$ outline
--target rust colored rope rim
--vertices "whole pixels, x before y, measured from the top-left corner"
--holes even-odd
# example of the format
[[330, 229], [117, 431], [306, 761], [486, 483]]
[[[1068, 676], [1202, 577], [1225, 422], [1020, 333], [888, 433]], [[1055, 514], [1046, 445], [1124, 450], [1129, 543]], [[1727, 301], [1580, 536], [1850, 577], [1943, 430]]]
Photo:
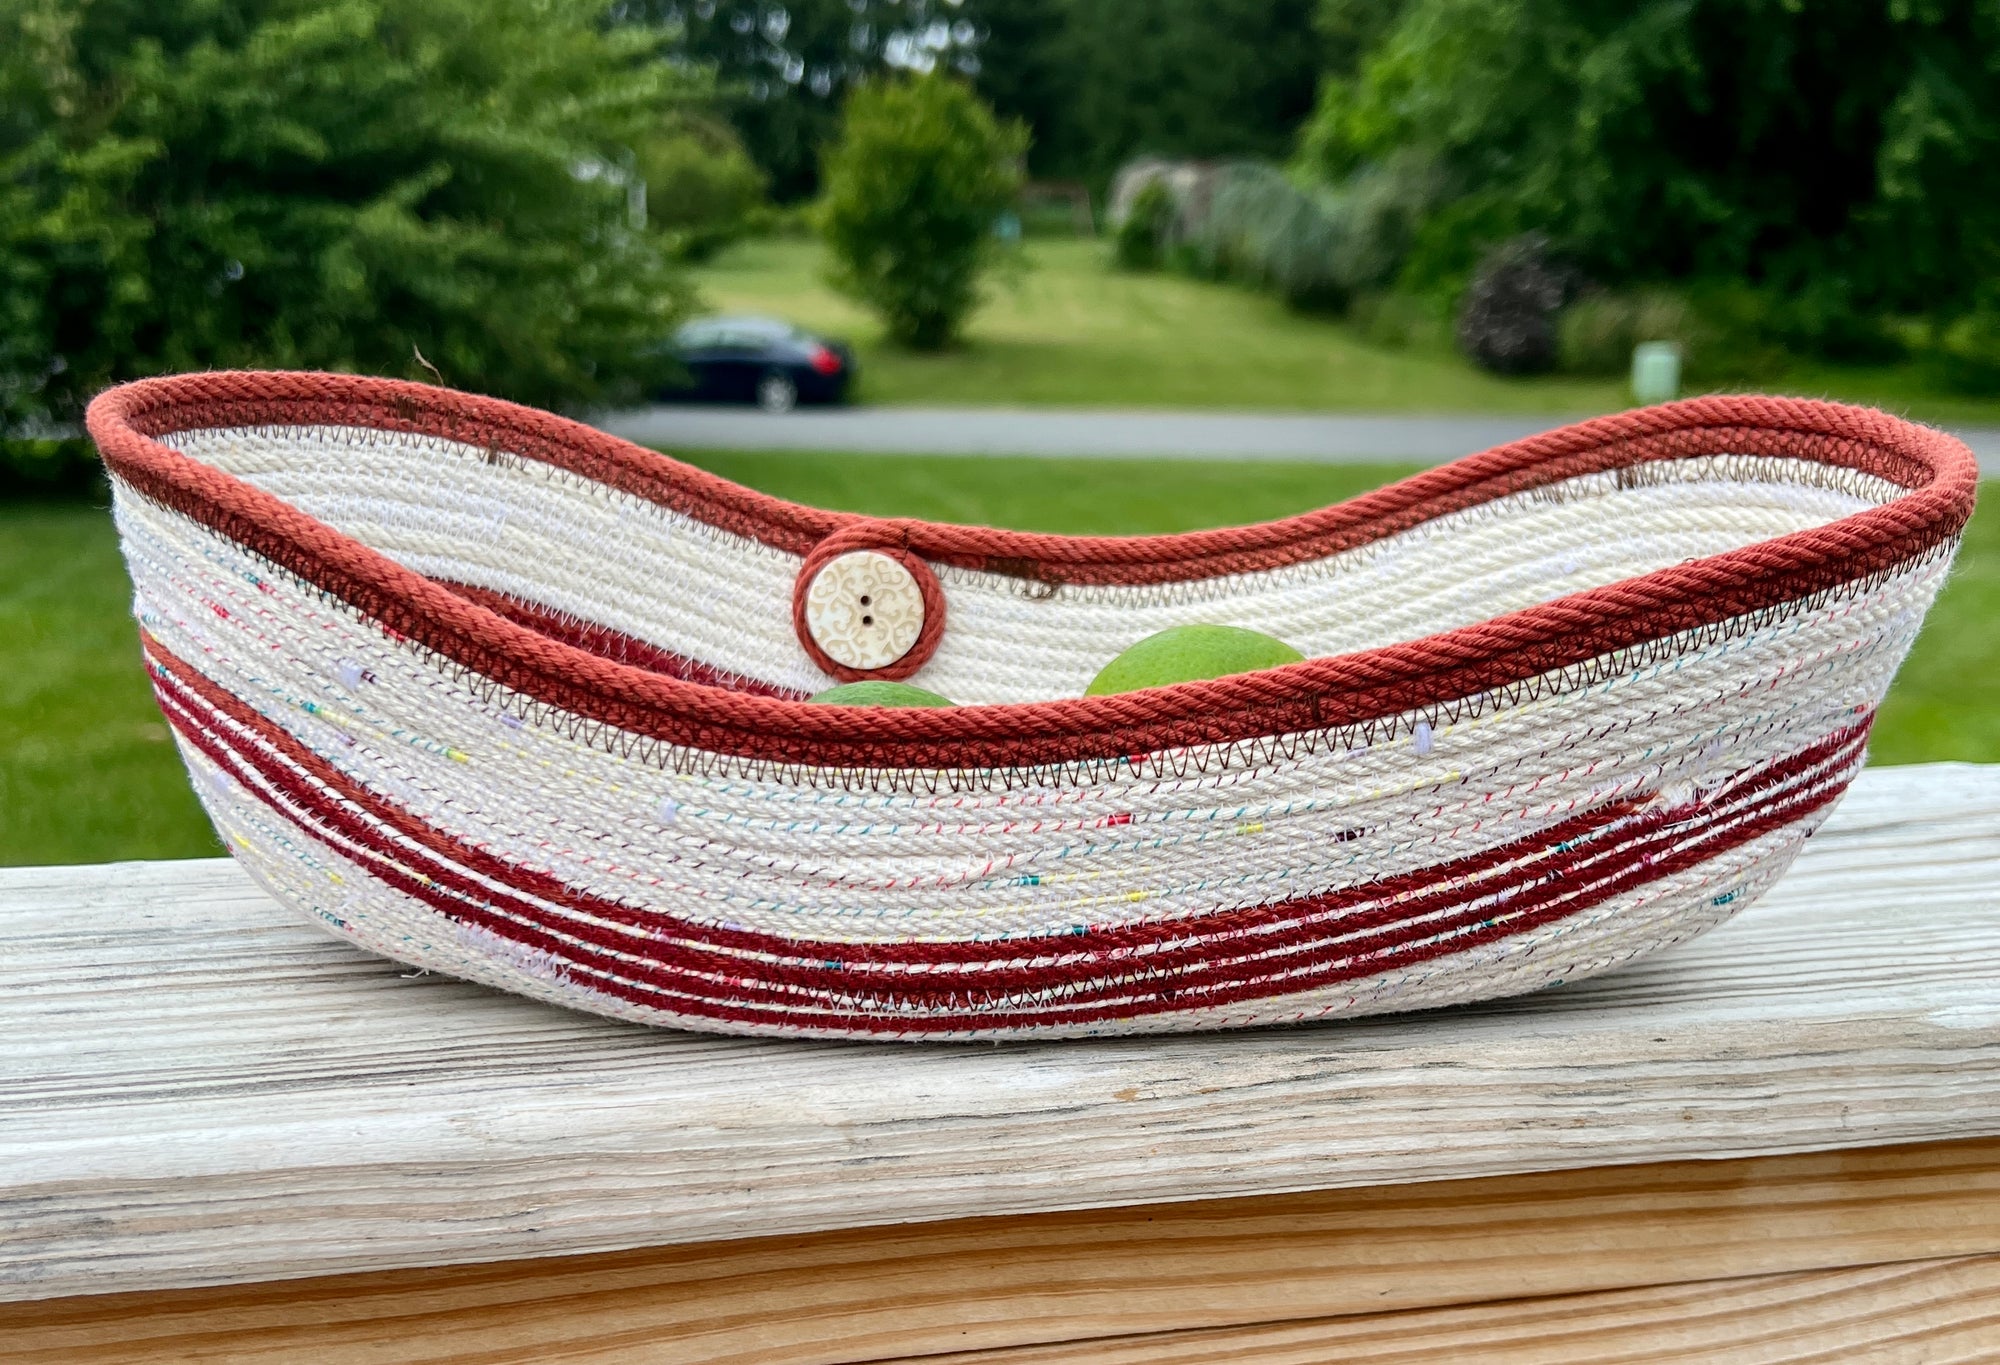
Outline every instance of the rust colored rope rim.
[[[678, 746], [763, 760], [843, 767], [1000, 767], [1106, 758], [1187, 745], [1240, 741], [1355, 724], [1467, 697], [1887, 572], [1953, 539], [1970, 516], [1978, 473], [1969, 451], [1950, 435], [1866, 409], [1802, 399], [1707, 397], [1581, 423], [1486, 451], [1338, 505], [1260, 525], [1155, 537], [1070, 537], [831, 513], [774, 499], [578, 423], [515, 405], [400, 381], [320, 374], [221, 372], [142, 381], [109, 390], [91, 405], [86, 422], [112, 473], [136, 491], [227, 536], [412, 641], [538, 702]], [[157, 437], [199, 428], [343, 425], [433, 436], [556, 466], [802, 558], [836, 533], [901, 545], [922, 560], [1060, 585], [1180, 582], [1322, 559], [1449, 513], [1580, 475], [1711, 453], [1793, 457], [1877, 475], [1906, 490], [1900, 497], [1838, 521], [1562, 598], [1422, 639], [1227, 679], [1115, 696], [938, 710], [817, 707], [661, 675], [556, 640], [401, 566], [256, 487], [177, 453]]]

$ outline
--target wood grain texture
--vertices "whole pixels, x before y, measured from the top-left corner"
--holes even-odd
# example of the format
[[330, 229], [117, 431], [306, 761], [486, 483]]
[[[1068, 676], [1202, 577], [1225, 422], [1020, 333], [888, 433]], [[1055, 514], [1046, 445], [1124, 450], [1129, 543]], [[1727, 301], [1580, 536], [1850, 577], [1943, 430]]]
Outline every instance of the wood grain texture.
[[945, 1218], [1356, 1186], [1653, 1160], [1811, 1150], [2000, 1133], [2000, 769], [1948, 765], [1867, 772], [1780, 889], [1715, 934], [1612, 975], [1511, 1001], [1424, 1015], [1240, 1034], [995, 1046], [772, 1042], [675, 1034], [585, 1017], [400, 968], [320, 935], [262, 897], [226, 861], [0, 872], [0, 1299], [491, 1260]]
[[922, 1356], [922, 1365], [1324, 1365], [1328, 1362], [1421, 1365], [1443, 1361], [1475, 1361], [1482, 1365], [1652, 1365], [1656, 1362], [1698, 1360], [1713, 1365], [1842, 1365], [1925, 1365], [2000, 1361], [2000, 1256], [1943, 1259], [1402, 1312], [1331, 1320], [1155, 1334], [1095, 1342]]
[[1645, 1165], [1241, 1199], [897, 1226], [532, 1261], [0, 1305], [0, 1331], [9, 1365], [192, 1358], [243, 1365], [399, 1365], [669, 1362], [692, 1365], [813, 1365], [1064, 1342], [1050, 1359], [1087, 1358], [1079, 1344], [1191, 1329], [1424, 1309], [1488, 1300], [2000, 1252], [2000, 1139], [1808, 1155]]

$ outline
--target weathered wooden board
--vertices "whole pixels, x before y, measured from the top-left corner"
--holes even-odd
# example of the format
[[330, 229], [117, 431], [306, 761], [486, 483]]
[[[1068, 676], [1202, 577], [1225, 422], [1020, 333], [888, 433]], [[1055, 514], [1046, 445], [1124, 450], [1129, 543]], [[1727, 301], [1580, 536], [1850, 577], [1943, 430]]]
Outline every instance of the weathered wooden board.
[[[1969, 1365], [2000, 1360], [2000, 1256], [1932, 1260], [1383, 1314], [1369, 1317], [1145, 1335], [1097, 1342], [922, 1356], [923, 1365], [1306, 1365], [1474, 1361], [1482, 1365], [1593, 1365], [1698, 1360], [1707, 1365], [1868, 1362], [1878, 1365]], [[918, 1365], [914, 1356], [896, 1365]]]
[[[1497, 1300], [2000, 1252], [2000, 1139], [1802, 1155], [1654, 1164], [1214, 1201], [894, 1226], [484, 1265], [0, 1304], [0, 1339], [8, 1365], [201, 1359], [213, 1365], [429, 1365], [560, 1360], [578, 1365], [831, 1365], [981, 1348], [998, 1361], [1039, 1342], [1029, 1360], [1151, 1360], [1131, 1339], [1160, 1344], [1160, 1359], [1198, 1359], [1209, 1329], [1307, 1318], [1295, 1328], [1244, 1333], [1259, 1352], [1272, 1342], [1338, 1340], [1342, 1349], [1277, 1359], [1347, 1360], [1346, 1342], [1391, 1339], [1379, 1315], [1393, 1309], [1442, 1342], [1473, 1334], [1466, 1318], [1434, 1314], [1439, 1307]], [[1493, 1312], [1517, 1334], [1546, 1319], [1505, 1305]], [[1608, 1328], [1616, 1315], [1591, 1302], [1585, 1312]], [[1362, 1314], [1362, 1326], [1320, 1320]], [[1781, 1302], [1752, 1294], [1744, 1309]]]
[[1032, 1045], [790, 1044], [677, 1035], [576, 1016], [376, 961], [291, 919], [222, 862], [0, 872], [0, 1299], [477, 1261], [968, 1216], [1379, 1184], [1668, 1159], [1814, 1150], [2000, 1133], [2000, 770], [1954, 765], [1868, 772], [1780, 889], [1719, 932], [1621, 973], [1511, 1002], [1418, 1016], [1236, 1035]]

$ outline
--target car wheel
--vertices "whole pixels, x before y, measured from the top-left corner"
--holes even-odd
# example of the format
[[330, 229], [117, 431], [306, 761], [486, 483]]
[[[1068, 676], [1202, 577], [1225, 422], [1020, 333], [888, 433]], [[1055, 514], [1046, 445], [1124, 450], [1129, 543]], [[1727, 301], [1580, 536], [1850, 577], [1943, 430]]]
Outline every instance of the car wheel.
[[772, 370], [763, 375], [758, 382], [755, 395], [757, 406], [767, 413], [783, 413], [791, 411], [797, 405], [798, 393], [796, 384], [788, 375]]

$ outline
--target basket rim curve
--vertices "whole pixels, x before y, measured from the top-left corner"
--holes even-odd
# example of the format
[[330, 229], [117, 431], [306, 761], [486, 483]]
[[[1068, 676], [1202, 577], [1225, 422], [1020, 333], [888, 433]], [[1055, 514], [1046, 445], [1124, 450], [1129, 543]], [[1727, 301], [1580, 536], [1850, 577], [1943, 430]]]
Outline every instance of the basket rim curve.
[[[1077, 537], [823, 511], [762, 494], [570, 419], [510, 403], [404, 381], [318, 373], [221, 371], [141, 380], [109, 389], [91, 402], [85, 422], [112, 473], [139, 493], [199, 522], [348, 604], [374, 622], [532, 700], [678, 747], [818, 768], [996, 768], [1116, 758], [1163, 749], [1261, 739], [1375, 721], [1524, 681], [1620, 649], [1706, 627], [1893, 570], [1952, 541], [1971, 514], [1978, 472], [1970, 450], [1949, 434], [1871, 409], [1816, 400], [1743, 396], [1699, 398], [1592, 419], [1493, 448], [1325, 508], [1257, 525], [1144, 537]], [[672, 678], [549, 638], [401, 565], [267, 492], [172, 449], [156, 437], [190, 429], [345, 425], [435, 436], [562, 468], [799, 557], [833, 533], [866, 527], [932, 562], [1060, 586], [1185, 581], [1283, 567], [1361, 546], [1437, 517], [1569, 478], [1667, 459], [1726, 454], [1798, 458], [1879, 475], [1905, 491], [1888, 502], [1833, 521], [1414, 640], [1233, 677], [1110, 696], [928, 709], [826, 707]]]

